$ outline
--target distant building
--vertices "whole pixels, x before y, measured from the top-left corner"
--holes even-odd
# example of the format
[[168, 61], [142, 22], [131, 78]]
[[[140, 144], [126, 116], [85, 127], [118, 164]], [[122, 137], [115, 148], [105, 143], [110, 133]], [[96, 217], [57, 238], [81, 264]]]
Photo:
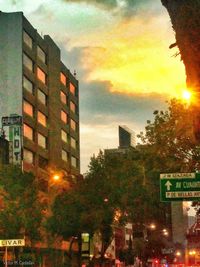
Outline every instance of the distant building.
[[[129, 154], [129, 152], [135, 150], [136, 143], [135, 134], [134, 132], [130, 130], [127, 126], [119, 126], [119, 132], [118, 130], [119, 138], [119, 144], [118, 148], [108, 149], [104, 149], [105, 154], [106, 157], [112, 156], [111, 157], [115, 156], [123, 158], [126, 158]], [[114, 229], [114, 238], [110, 247], [108, 248], [107, 253], [108, 254], [112, 255], [111, 259], [115, 258], [118, 259], [121, 250], [126, 249], [128, 248], [129, 244], [132, 239], [133, 231], [133, 227], [131, 223], [128, 223], [124, 226], [113, 225]]]
[[119, 126], [119, 148], [126, 148], [135, 147], [136, 145], [136, 140], [135, 133], [126, 126]]
[[119, 126], [118, 128], [119, 140], [119, 144], [118, 148], [105, 149], [105, 155], [115, 155], [123, 157], [125, 157], [129, 151], [135, 148], [136, 144], [136, 140], [135, 133], [126, 126], [125, 125], [123, 126]]
[[[78, 175], [80, 171], [79, 118], [79, 85], [77, 79], [63, 63], [61, 60], [61, 51], [49, 35], [40, 36], [37, 31], [28, 21], [24, 16], [22, 12], [10, 13], [0, 12], [0, 94], [0, 117], [16, 114], [23, 117], [23, 123], [22, 128], [13, 124], [10, 128], [10, 141], [13, 142], [13, 150], [15, 142], [20, 146], [13, 159], [18, 161], [22, 165], [24, 170], [32, 171], [38, 178], [48, 177], [52, 170], [58, 170], [68, 174]], [[8, 137], [8, 127], [5, 127], [6, 133]]]

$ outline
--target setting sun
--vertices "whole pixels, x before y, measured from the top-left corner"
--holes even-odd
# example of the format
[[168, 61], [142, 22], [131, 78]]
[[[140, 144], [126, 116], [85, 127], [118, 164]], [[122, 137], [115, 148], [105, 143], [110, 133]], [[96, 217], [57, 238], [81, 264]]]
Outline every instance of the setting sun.
[[191, 99], [192, 93], [190, 91], [186, 90], [184, 90], [182, 96], [184, 100], [189, 101]]

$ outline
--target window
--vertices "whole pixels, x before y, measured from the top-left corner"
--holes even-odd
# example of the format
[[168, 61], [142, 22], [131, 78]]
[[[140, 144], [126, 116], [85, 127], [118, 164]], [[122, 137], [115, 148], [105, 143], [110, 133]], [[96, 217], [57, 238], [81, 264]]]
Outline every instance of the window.
[[47, 147], [47, 138], [41, 134], [39, 132], [38, 135], [38, 145], [46, 149]]
[[75, 87], [70, 81], [70, 90], [71, 94], [75, 95], [76, 93]]
[[47, 105], [47, 97], [45, 93], [43, 93], [39, 88], [38, 90], [38, 99], [42, 104]]
[[38, 122], [44, 126], [46, 126], [47, 122], [47, 118], [46, 117], [42, 112], [38, 111]]
[[75, 121], [71, 119], [70, 122], [70, 126], [72, 130], [76, 131], [77, 125], [76, 127], [76, 122]]
[[32, 72], [33, 72], [33, 61], [25, 54], [23, 54], [23, 62], [24, 66]]
[[76, 149], [76, 141], [72, 136], [71, 138], [71, 147], [75, 149]]
[[24, 124], [23, 127], [24, 136], [29, 139], [33, 141], [34, 138], [33, 133], [33, 128], [32, 128], [26, 124]]
[[60, 99], [63, 104], [67, 104], [67, 97], [65, 93], [61, 91], [60, 92]]
[[46, 64], [46, 55], [44, 51], [38, 46], [37, 47], [37, 55], [40, 60], [44, 63]]
[[40, 168], [45, 169], [47, 168], [48, 164], [48, 160], [47, 159], [42, 157], [42, 156], [39, 155], [38, 160], [38, 164]]
[[46, 84], [46, 74], [41, 68], [37, 67], [37, 77], [39, 80], [45, 84]]
[[31, 49], [32, 49], [33, 44], [33, 40], [32, 39], [28, 34], [27, 32], [23, 31], [23, 40], [26, 45]]
[[33, 110], [33, 107], [30, 103], [25, 100], [23, 102], [23, 109], [25, 113], [32, 117], [33, 117], [33, 112], [34, 114]]
[[23, 160], [28, 163], [30, 164], [34, 164], [34, 156], [33, 152], [27, 149], [24, 149], [23, 152]]
[[64, 150], [62, 150], [62, 160], [66, 161], [67, 163], [68, 159], [68, 155], [66, 151]]
[[67, 133], [63, 130], [61, 130], [61, 137], [62, 141], [67, 143], [68, 139], [67, 141]]
[[34, 94], [34, 90], [33, 83], [24, 76], [23, 77], [23, 86], [26, 90], [32, 94]]
[[67, 113], [62, 110], [61, 113], [61, 120], [65, 123], [67, 123]]
[[71, 164], [73, 167], [77, 167], [77, 159], [76, 158], [72, 156], [71, 159]]
[[62, 84], [66, 86], [66, 77], [61, 71], [60, 76], [60, 80]]
[[71, 100], [70, 102], [70, 110], [74, 113], [76, 113], [76, 106]]

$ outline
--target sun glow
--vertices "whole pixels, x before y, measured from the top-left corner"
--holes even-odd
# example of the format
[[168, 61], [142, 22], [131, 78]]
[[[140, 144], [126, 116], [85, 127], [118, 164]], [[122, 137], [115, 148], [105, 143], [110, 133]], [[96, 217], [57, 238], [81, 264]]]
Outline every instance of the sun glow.
[[192, 94], [190, 91], [186, 90], [184, 90], [182, 94], [183, 99], [187, 101], [190, 101]]

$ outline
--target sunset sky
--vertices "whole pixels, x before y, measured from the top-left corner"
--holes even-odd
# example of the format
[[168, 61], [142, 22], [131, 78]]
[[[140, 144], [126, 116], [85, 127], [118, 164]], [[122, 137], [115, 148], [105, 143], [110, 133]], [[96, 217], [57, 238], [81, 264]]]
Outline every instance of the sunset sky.
[[153, 110], [166, 108], [165, 100], [175, 96], [179, 98], [185, 87], [185, 71], [179, 56], [175, 57], [177, 49], [169, 49], [169, 45], [176, 41], [167, 12], [159, 0], [59, 0], [0, 0], [0, 10], [6, 12], [23, 11], [25, 16], [41, 35], [50, 35], [61, 49], [63, 63], [72, 71], [76, 70], [80, 86], [80, 126], [81, 148], [81, 172], [85, 173], [90, 157], [101, 149], [118, 147], [118, 125], [126, 125], [137, 133], [143, 130], [147, 120], [152, 118]]

